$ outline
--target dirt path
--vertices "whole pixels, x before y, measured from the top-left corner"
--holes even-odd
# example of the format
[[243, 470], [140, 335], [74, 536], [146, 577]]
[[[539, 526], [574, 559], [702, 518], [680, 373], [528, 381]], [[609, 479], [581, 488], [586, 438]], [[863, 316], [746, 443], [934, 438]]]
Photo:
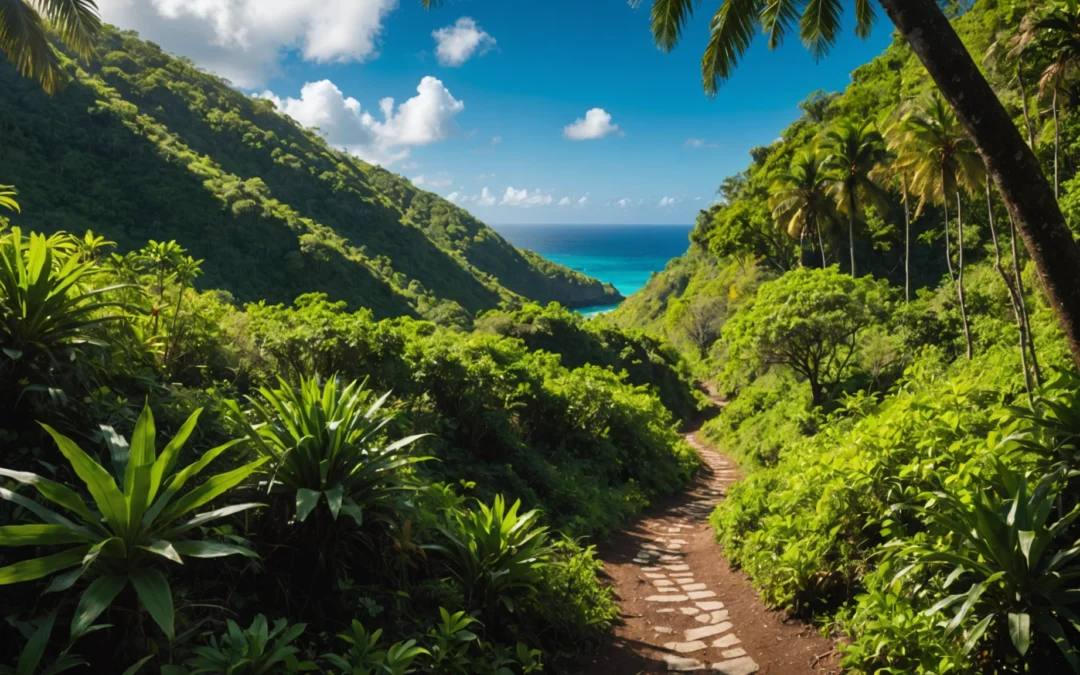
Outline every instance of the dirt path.
[[600, 551], [606, 577], [614, 587], [623, 615], [623, 623], [616, 627], [612, 639], [576, 670], [582, 675], [622, 675], [674, 671], [706, 671], [737, 675], [760, 673], [783, 675], [826, 675], [840, 672], [833, 644], [804, 623], [787, 621], [781, 613], [766, 610], [746, 577], [728, 565], [706, 519], [739, 474], [733, 462], [707, 445], [705, 439], [694, 432], [685, 437], [700, 452], [705, 464], [697, 480], [681, 495], [652, 509], [633, 528], [612, 538]]

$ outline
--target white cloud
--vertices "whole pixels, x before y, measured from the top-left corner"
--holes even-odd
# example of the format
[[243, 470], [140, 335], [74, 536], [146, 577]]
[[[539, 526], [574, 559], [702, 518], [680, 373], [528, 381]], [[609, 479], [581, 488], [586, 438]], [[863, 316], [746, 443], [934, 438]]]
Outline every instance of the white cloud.
[[658, 206], [662, 208], [665, 207], [672, 206], [676, 203], [676, 199], [672, 197], [664, 196], [659, 203]]
[[436, 43], [436, 56], [440, 65], [455, 67], [461, 66], [477, 52], [482, 55], [488, 51], [496, 44], [496, 40], [489, 34], [481, 29], [477, 23], [470, 17], [460, 17], [454, 25], [441, 28], [433, 32], [432, 36]]
[[703, 146], [705, 142], [701, 139], [695, 138], [689, 138], [684, 142], [684, 147], [691, 148], [699, 148]]
[[417, 87], [418, 94], [398, 105], [395, 111], [393, 98], [384, 98], [378, 101], [383, 120], [379, 121], [370, 112], [362, 110], [360, 102], [352, 97], [345, 97], [341, 90], [329, 80], [306, 83], [301, 90], [300, 98], [279, 98], [268, 90], [259, 96], [273, 101], [278, 109], [306, 127], [317, 127], [331, 145], [341, 147], [369, 162], [388, 165], [406, 158], [410, 147], [427, 145], [449, 137], [457, 128], [454, 117], [464, 109], [464, 104], [453, 97], [440, 80], [426, 75]]
[[447, 187], [451, 185], [453, 181], [446, 177], [438, 177], [430, 178], [424, 175], [420, 175], [412, 179], [413, 184], [418, 187], [424, 185], [435, 187]]
[[619, 130], [618, 125], [611, 124], [612, 116], [600, 107], [588, 110], [584, 118], [579, 118], [563, 129], [563, 138], [575, 141], [598, 139]]
[[495, 202], [495, 198], [489, 191], [488, 187], [485, 186], [482, 190], [480, 197], [473, 199], [478, 204], [482, 206], [492, 206]]
[[581, 207], [585, 206], [588, 202], [588, 196], [584, 196], [577, 200], [577, 203], [580, 208]]
[[614, 202], [621, 208], [625, 208], [630, 204], [631, 200], [628, 198], [622, 198]]
[[525, 189], [518, 190], [508, 186], [499, 205], [527, 208], [535, 206], [543, 206], [552, 204], [554, 199], [552, 195], [535, 191], [531, 194]]
[[421, 164], [415, 161], [406, 161], [399, 166], [403, 170], [411, 170], [419, 168]]
[[701, 197], [700, 196], [696, 196], [695, 198], [694, 196], [694, 201], [700, 201], [701, 199]]
[[257, 86], [280, 71], [279, 62], [285, 52], [296, 50], [304, 60], [322, 63], [360, 62], [376, 57], [384, 19], [398, 7], [398, 0], [323, 0], [318, 2], [291, 0], [97, 0], [103, 19], [122, 28], [138, 31], [144, 39], [153, 40], [169, 51], [193, 58], [198, 65], [229, 79], [238, 86], [248, 88]]
[[458, 191], [454, 191], [445, 197], [446, 200], [452, 203], [456, 202], [460, 196]]
[[569, 197], [562, 197], [558, 202], [558, 206], [567, 206], [571, 203]]

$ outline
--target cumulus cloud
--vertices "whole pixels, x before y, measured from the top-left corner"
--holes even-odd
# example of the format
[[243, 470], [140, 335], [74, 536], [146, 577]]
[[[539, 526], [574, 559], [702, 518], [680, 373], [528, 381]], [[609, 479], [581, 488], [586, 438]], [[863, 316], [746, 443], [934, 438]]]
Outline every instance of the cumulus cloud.
[[620, 130], [617, 124], [611, 124], [612, 116], [601, 108], [594, 108], [587, 111], [584, 118], [579, 118], [563, 129], [563, 137], [568, 140], [578, 141], [598, 139]]
[[482, 206], [492, 206], [495, 202], [495, 197], [490, 192], [486, 185], [482, 190], [481, 195], [475, 199], [476, 203]]
[[238, 86], [248, 88], [257, 86], [279, 71], [279, 61], [285, 52], [296, 51], [305, 60], [321, 63], [361, 62], [378, 56], [378, 44], [384, 20], [398, 5], [398, 0], [325, 0], [318, 2], [290, 0], [97, 0], [103, 19], [124, 29], [137, 30], [143, 38], [159, 43], [166, 50], [190, 57], [200, 66], [229, 79]]
[[578, 206], [582, 207], [586, 205], [588, 202], [588, 196], [584, 196], [577, 200], [577, 202]]
[[567, 206], [571, 203], [569, 197], [562, 197], [558, 202], [558, 206]]
[[662, 208], [665, 207], [672, 206], [676, 203], [676, 199], [672, 197], [664, 196], [659, 203], [658, 206]]
[[622, 198], [614, 202], [621, 208], [625, 208], [630, 204], [631, 200], [628, 198]]
[[554, 200], [552, 195], [535, 191], [531, 194], [525, 189], [516, 189], [508, 186], [499, 205], [527, 208], [550, 205]]
[[441, 28], [433, 32], [432, 36], [436, 43], [436, 56], [439, 63], [444, 66], [457, 67], [461, 66], [475, 54], [483, 55], [496, 44], [496, 40], [486, 32], [470, 17], [460, 17], [455, 24]]
[[278, 109], [306, 127], [317, 127], [331, 145], [343, 148], [369, 162], [388, 165], [408, 157], [410, 147], [427, 145], [448, 138], [457, 128], [454, 117], [464, 109], [464, 104], [453, 97], [440, 80], [426, 75], [417, 87], [417, 95], [394, 107], [394, 98], [384, 98], [379, 101], [381, 121], [360, 106], [358, 99], [345, 96], [330, 79], [306, 83], [301, 90], [300, 98], [279, 98], [271, 91], [262, 92], [261, 97], [272, 101]]
[[453, 181], [451, 179], [444, 177], [428, 177], [424, 175], [420, 175], [412, 179], [413, 184], [418, 187], [421, 186], [426, 185], [434, 187], [446, 187], [451, 185]]
[[454, 191], [445, 197], [446, 200], [452, 203], [456, 202], [460, 196], [458, 191]]

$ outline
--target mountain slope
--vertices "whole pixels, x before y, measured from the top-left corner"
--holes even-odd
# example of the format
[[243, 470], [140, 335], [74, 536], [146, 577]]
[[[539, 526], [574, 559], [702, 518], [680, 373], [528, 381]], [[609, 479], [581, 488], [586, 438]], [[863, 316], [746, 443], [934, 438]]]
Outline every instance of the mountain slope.
[[377, 316], [416, 315], [452, 321], [521, 296], [541, 302], [558, 301], [570, 306], [617, 302], [619, 296], [612, 287], [519, 250], [462, 209], [396, 175], [328, 147], [319, 136], [277, 113], [270, 101], [252, 99], [131, 32], [107, 30], [90, 64], [64, 63], [74, 80], [52, 99], [0, 61], [0, 127], [4, 164], [0, 183], [16, 183], [24, 215], [12, 222], [33, 224], [36, 229], [80, 231], [89, 228], [117, 242], [121, 251], [141, 246], [147, 239], [175, 240], [208, 263], [201, 287], [228, 289], [240, 300], [290, 301], [303, 292], [324, 291], [357, 307], [370, 307]]

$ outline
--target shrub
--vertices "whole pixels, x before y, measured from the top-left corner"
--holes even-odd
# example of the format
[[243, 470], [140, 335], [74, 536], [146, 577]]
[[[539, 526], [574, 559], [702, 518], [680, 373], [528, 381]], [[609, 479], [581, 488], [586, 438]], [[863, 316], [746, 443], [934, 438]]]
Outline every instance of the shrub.
[[292, 675], [296, 673], [316, 670], [317, 666], [311, 661], [299, 661], [296, 656], [301, 650], [291, 644], [306, 631], [306, 624], [300, 623], [290, 627], [287, 620], [282, 618], [275, 621], [273, 627], [269, 627], [265, 615], [258, 614], [249, 628], [243, 629], [233, 620], [227, 620], [227, 632], [219, 636], [211, 636], [208, 645], [193, 649], [196, 655], [184, 662], [190, 670], [184, 671], [187, 675]]
[[235, 487], [266, 461], [265, 457], [212, 477], [193, 490], [179, 495], [187, 482], [240, 440], [231, 441], [207, 451], [198, 461], [171, 475], [183, 446], [196, 426], [201, 409], [190, 416], [176, 436], [157, 455], [153, 414], [147, 405], [137, 421], [130, 445], [121, 438], [112, 439], [113, 459], [124, 487], [122, 491], [113, 476], [69, 438], [43, 425], [90, 493], [95, 511], [72, 489], [32, 473], [0, 469], [0, 475], [34, 487], [42, 497], [78, 517], [75, 521], [9, 490], [0, 487], [0, 496], [38, 517], [42, 523], [0, 526], [0, 545], [12, 547], [75, 544], [69, 549], [43, 557], [28, 559], [0, 568], [0, 585], [39, 579], [72, 567], [78, 568], [54, 578], [47, 591], [67, 591], [87, 572], [99, 574], [83, 592], [70, 628], [73, 637], [84, 634], [130, 582], [155, 623], [171, 638], [174, 634], [173, 600], [167, 577], [154, 566], [162, 559], [181, 564], [184, 556], [210, 558], [239, 554], [255, 558], [255, 553], [238, 544], [184, 538], [188, 533], [215, 520], [262, 505], [253, 503], [232, 505], [181, 519]]

